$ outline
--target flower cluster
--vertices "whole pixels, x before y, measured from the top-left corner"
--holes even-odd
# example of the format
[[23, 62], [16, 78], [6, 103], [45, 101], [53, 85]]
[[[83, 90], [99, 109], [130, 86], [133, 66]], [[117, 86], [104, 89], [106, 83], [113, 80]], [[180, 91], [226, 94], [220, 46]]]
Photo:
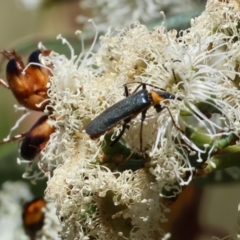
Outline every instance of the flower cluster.
[[[167, 210], [162, 196], [171, 197], [181, 191], [181, 186], [189, 183], [194, 175], [200, 174], [204, 163], [208, 162], [210, 167], [215, 165], [214, 160], [221, 156], [221, 150], [226, 148], [231, 155], [230, 147], [239, 148], [238, 136], [240, 131], [239, 116], [239, 60], [240, 55], [239, 32], [240, 6], [236, 0], [221, 1], [209, 0], [204, 13], [199, 17], [193, 20], [191, 28], [178, 34], [173, 30], [168, 32], [164, 25], [156, 27], [152, 32], [143, 25], [134, 22], [127, 28], [114, 32], [109, 31], [101, 40], [100, 50], [93, 54], [95, 41], [87, 53], [76, 56], [70, 45], [71, 58], [53, 53], [43, 58], [46, 64], [52, 67], [52, 76], [48, 88], [48, 95], [50, 102], [46, 109], [51, 109], [49, 117], [55, 130], [42, 153], [41, 163], [55, 169], [53, 175], [48, 182], [46, 196], [55, 202], [58, 216], [61, 221], [61, 236], [65, 239], [161, 239], [165, 234], [161, 227], [162, 222], [166, 221], [164, 214]], [[141, 113], [131, 120], [121, 139], [111, 148], [111, 143], [121, 131], [121, 125], [115, 127], [95, 140], [90, 139], [85, 130], [86, 125], [108, 108], [124, 98], [124, 86], [128, 87], [130, 94], [134, 93], [134, 89], [142, 87], [144, 82], [151, 98], [151, 91], [162, 89], [175, 95], [175, 99], [160, 100], [161, 108], [160, 114], [150, 105], [143, 123]], [[63, 41], [68, 44], [60, 35]]]

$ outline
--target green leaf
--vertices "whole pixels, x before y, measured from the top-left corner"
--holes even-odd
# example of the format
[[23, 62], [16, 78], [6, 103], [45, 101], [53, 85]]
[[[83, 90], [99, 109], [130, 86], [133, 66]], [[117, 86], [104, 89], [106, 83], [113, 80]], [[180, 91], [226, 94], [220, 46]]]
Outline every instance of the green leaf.
[[105, 136], [104, 141], [104, 145], [102, 149], [104, 156], [103, 164], [105, 165], [113, 171], [119, 171], [121, 172], [127, 170], [137, 171], [139, 169], [143, 168], [146, 161], [144, 157], [137, 153], [131, 153], [130, 149], [126, 147], [125, 142], [125, 141], [121, 139], [112, 146], [111, 147], [112, 142], [111, 137], [112, 139], [112, 133], [107, 133]]

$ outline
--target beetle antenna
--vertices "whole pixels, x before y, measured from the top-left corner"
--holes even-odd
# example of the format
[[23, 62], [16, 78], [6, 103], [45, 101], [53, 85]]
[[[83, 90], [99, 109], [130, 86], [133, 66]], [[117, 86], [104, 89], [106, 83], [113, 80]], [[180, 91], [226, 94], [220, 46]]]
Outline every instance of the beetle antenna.
[[[124, 86], [130, 84], [135, 84], [136, 83], [140, 84], [134, 91], [134, 93], [138, 90], [140, 86], [143, 86], [143, 89], [145, 89], [147, 85], [148, 86], [164, 91], [167, 91], [164, 89], [151, 84], [138, 81], [131, 81], [133, 82], [129, 82], [122, 85]], [[144, 86], [145, 84], [145, 88]]]
[[[178, 127], [174, 119], [170, 110], [167, 106], [165, 106], [167, 109], [169, 113], [172, 120], [173, 124], [177, 130], [179, 130], [185, 137], [184, 131], [180, 129], [179, 125]], [[185, 141], [184, 141], [187, 147], [189, 147], [191, 149], [193, 148]]]
[[178, 127], [174, 119], [170, 110], [166, 105], [165, 107], [168, 111], [173, 123], [173, 124], [177, 130], [178, 130], [182, 133], [185, 133], [180, 129], [179, 125]]

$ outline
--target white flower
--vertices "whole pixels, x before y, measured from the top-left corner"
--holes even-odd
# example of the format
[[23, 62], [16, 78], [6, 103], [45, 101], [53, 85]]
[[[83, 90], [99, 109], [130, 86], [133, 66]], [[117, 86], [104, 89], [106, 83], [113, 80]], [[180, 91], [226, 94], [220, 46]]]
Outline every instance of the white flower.
[[[43, 58], [47, 65], [52, 67], [52, 76], [49, 84], [48, 93], [50, 102], [46, 109], [51, 123], [56, 129], [42, 153], [41, 163], [45, 169], [55, 169], [51, 176], [50, 172], [46, 196], [55, 202], [58, 216], [61, 221], [61, 236], [65, 239], [87, 239], [91, 238], [102, 239], [158, 239], [167, 237], [161, 227], [161, 222], [166, 220], [164, 215], [167, 210], [161, 201], [162, 196], [169, 197], [174, 196], [181, 191], [181, 186], [189, 184], [196, 168], [200, 168], [218, 150], [216, 146], [219, 140], [234, 133], [238, 136], [240, 131], [239, 116], [239, 58], [240, 46], [238, 40], [239, 5], [234, 0], [226, 2], [209, 1], [206, 10], [203, 15], [193, 21], [193, 26], [178, 37], [175, 30], [167, 32], [163, 26], [156, 27], [152, 32], [143, 25], [134, 22], [127, 28], [114, 32], [109, 31], [101, 40], [101, 47], [95, 54], [92, 50], [96, 40], [88, 51], [76, 56], [70, 45], [71, 58], [53, 53]], [[137, 87], [143, 86], [138, 82], [145, 83], [151, 99], [159, 88], [175, 95], [176, 99], [164, 99], [160, 101], [162, 109], [158, 114], [152, 105], [147, 110], [143, 125], [141, 112], [131, 120], [121, 139], [112, 149], [109, 145], [121, 130], [121, 124], [114, 127], [107, 133], [95, 140], [90, 139], [84, 130], [88, 123], [111, 106], [125, 98], [123, 85], [127, 86], [131, 95]], [[64, 43], [69, 43], [60, 36]], [[233, 144], [240, 145], [236, 140]]]
[[2, 186], [0, 193], [0, 216], [1, 216], [0, 220], [1, 238], [5, 240], [11, 240], [15, 239], [26, 240], [29, 238], [25, 234], [22, 225], [22, 205], [24, 201], [28, 201], [33, 197], [26, 183], [20, 182], [5, 182]]
[[[191, 29], [182, 33], [181, 37], [177, 39], [176, 32], [172, 31], [166, 34], [164, 27], [158, 27], [152, 32], [142, 25], [136, 23], [114, 35], [109, 31], [101, 40], [101, 47], [91, 60], [98, 68], [93, 68], [82, 61], [79, 68], [74, 57], [68, 61], [64, 56], [52, 56], [53, 76], [49, 90], [49, 96], [52, 101], [53, 115], [61, 131], [55, 133], [58, 149], [55, 155], [62, 158], [58, 161], [63, 164], [56, 169], [53, 178], [49, 181], [47, 196], [56, 201], [59, 216], [64, 220], [62, 235], [70, 239], [89, 237], [115, 239], [121, 236], [134, 239], [152, 239], [165, 235], [162, 231], [158, 232], [160, 220], [164, 218], [164, 209], [159, 208], [159, 195], [166, 186], [176, 188], [176, 181], [181, 185], [187, 184], [192, 178], [186, 178], [186, 173], [193, 171], [190, 161], [190, 153], [187, 149], [192, 148], [197, 158], [194, 162], [205, 161], [203, 157], [206, 153], [210, 156], [214, 149], [208, 149], [209, 143], [199, 146], [186, 131], [198, 132], [209, 136], [212, 140], [217, 139], [221, 132], [232, 130], [237, 133], [239, 129], [235, 127], [238, 120], [236, 109], [239, 105], [237, 99], [230, 97], [237, 95], [238, 89], [234, 87], [231, 76], [235, 77], [238, 73], [234, 70], [236, 66], [236, 57], [240, 49], [237, 44], [232, 43], [234, 28], [229, 36], [220, 32], [204, 35], [203, 26], [198, 34], [196, 25]], [[143, 127], [143, 144], [145, 163], [144, 170], [116, 172], [109, 170], [116, 162], [104, 163], [105, 153], [101, 151], [101, 146], [105, 144], [102, 137], [98, 140], [92, 141], [83, 133], [78, 139], [75, 132], [81, 133], [86, 123], [97, 116], [107, 108], [123, 98], [123, 84], [132, 83], [129, 88], [131, 92], [139, 83], [134, 84], [135, 80], [156, 86], [176, 95], [179, 98], [168, 102], [167, 107], [158, 114], [153, 108], [149, 108]], [[126, 146], [134, 152], [140, 152], [139, 137], [141, 122], [141, 115], [129, 123], [130, 127], [123, 136]], [[201, 104], [208, 104], [208, 110], [201, 110]], [[128, 157], [132, 161], [131, 156], [121, 155], [124, 162]], [[215, 120], [224, 115], [224, 122]], [[119, 128], [115, 127], [115, 134], [119, 134]], [[48, 147], [44, 152], [48, 157]], [[100, 167], [98, 163], [107, 165]], [[147, 85], [148, 90], [152, 88]]]
[[[98, 25], [99, 30], [106, 32], [109, 26], [114, 28], [125, 27], [134, 21], [138, 21], [142, 23], [146, 23], [154, 19], [160, 19], [159, 11], [167, 11], [168, 15], [173, 14], [190, 11], [196, 8], [200, 3], [195, 1], [187, 0], [183, 1], [169, 0], [115, 0], [110, 1], [106, 0], [84, 0], [80, 2], [80, 7], [88, 13], [91, 12], [92, 16], [91, 17]], [[81, 15], [78, 16], [77, 21], [81, 23], [86, 23], [87, 17], [83, 15], [85, 11], [82, 11]]]

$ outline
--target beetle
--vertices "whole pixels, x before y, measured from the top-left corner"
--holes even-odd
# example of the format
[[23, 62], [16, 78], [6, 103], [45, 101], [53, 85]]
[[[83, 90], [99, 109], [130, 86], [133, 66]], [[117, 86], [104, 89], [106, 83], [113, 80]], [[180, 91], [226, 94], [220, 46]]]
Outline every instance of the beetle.
[[[150, 84], [136, 82], [140, 84], [130, 96], [129, 94], [127, 84], [124, 85], [125, 93], [126, 98], [116, 103], [103, 112], [90, 122], [85, 128], [86, 133], [93, 139], [97, 138], [114, 127], [118, 124], [123, 121], [121, 132], [119, 134], [111, 144], [112, 147], [122, 136], [125, 131], [129, 127], [128, 123], [139, 114], [142, 114], [141, 120], [140, 137], [140, 151], [142, 151], [142, 132], [143, 122], [145, 119], [147, 110], [152, 106], [159, 112], [163, 109], [160, 104], [163, 100], [168, 99], [175, 99], [175, 95], [165, 91], [154, 90], [148, 91], [146, 88], [147, 84], [149, 86], [156, 87]], [[137, 91], [141, 85], [142, 86], [141, 90]]]
[[[6, 76], [8, 83], [8, 85], [4, 80], [0, 79], [0, 84], [5, 87], [11, 90], [13, 94], [19, 103], [25, 107], [31, 110], [39, 111], [43, 111], [48, 103], [47, 98], [48, 100], [47, 91], [47, 86], [51, 73], [49, 69], [44, 67], [40, 66], [41, 63], [39, 59], [39, 55], [48, 56], [51, 51], [49, 50], [37, 50], [31, 53], [28, 59], [29, 66], [25, 70], [25, 66], [20, 56], [14, 51], [7, 51], [5, 50], [0, 52], [9, 60], [6, 66]], [[39, 107], [35, 105], [42, 103]]]
[[1, 145], [14, 141], [22, 140], [21, 146], [20, 149], [20, 155], [26, 160], [32, 161], [30, 160], [32, 160], [44, 149], [50, 138], [50, 136], [55, 130], [55, 128], [48, 123], [48, 115], [42, 115], [37, 121], [31, 128], [28, 132], [17, 135], [5, 140], [2, 142], [0, 142], [0, 146]]
[[27, 160], [32, 160], [44, 149], [50, 138], [50, 136], [55, 130], [55, 128], [48, 123], [48, 115], [42, 115], [38, 120], [32, 127], [25, 135], [22, 142], [20, 149], [20, 153], [23, 158]]
[[25, 232], [30, 238], [32, 240], [34, 240], [38, 231], [41, 230], [44, 224], [44, 219], [45, 215], [43, 211], [43, 209], [46, 205], [46, 201], [41, 197], [40, 198], [36, 198], [29, 202], [25, 203], [23, 207], [22, 218], [24, 228]]

